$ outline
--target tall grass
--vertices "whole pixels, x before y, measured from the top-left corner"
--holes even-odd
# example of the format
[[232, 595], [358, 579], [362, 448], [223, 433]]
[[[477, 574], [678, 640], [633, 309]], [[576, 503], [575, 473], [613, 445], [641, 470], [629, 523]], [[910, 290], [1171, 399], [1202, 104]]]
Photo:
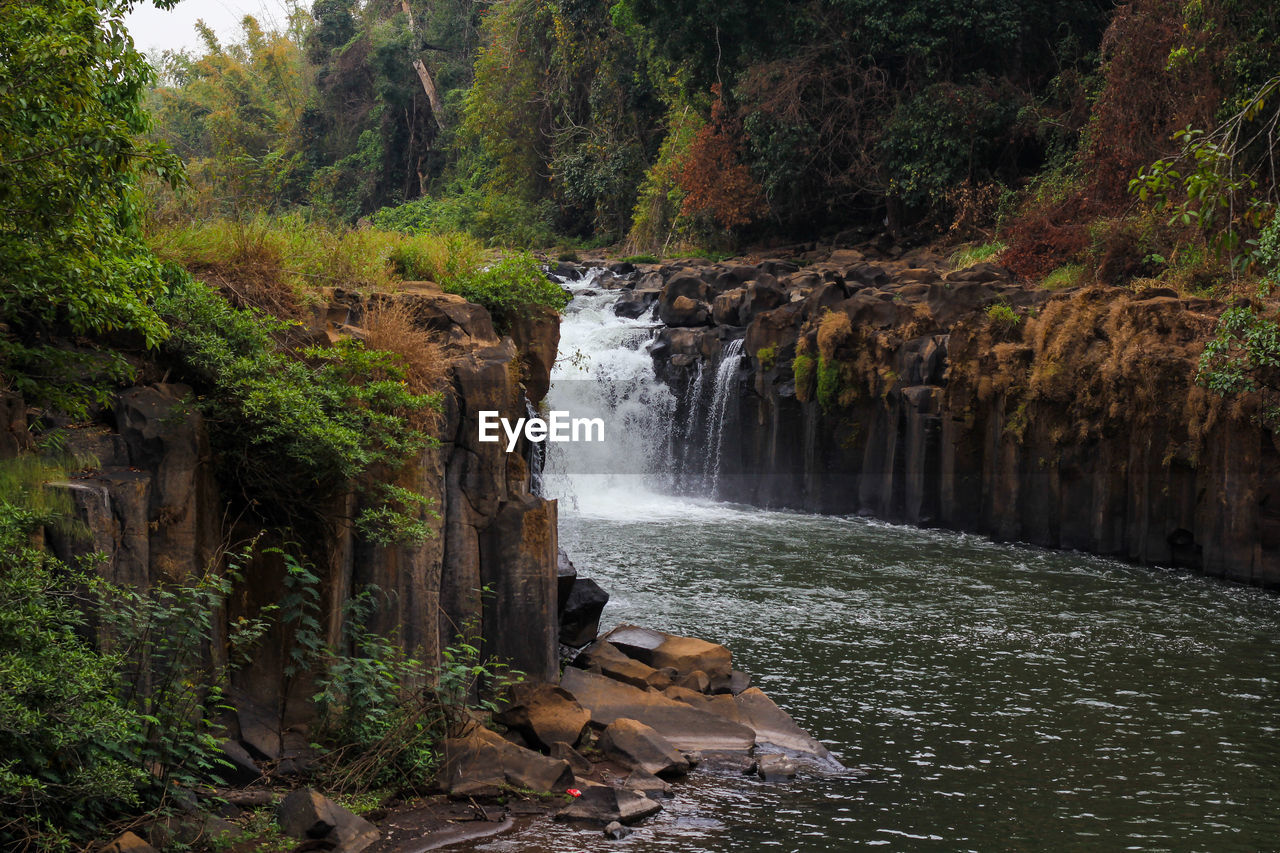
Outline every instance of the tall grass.
[[155, 253], [164, 260], [176, 262], [248, 303], [280, 315], [291, 315], [321, 287], [392, 290], [404, 280], [431, 280], [443, 284], [479, 272], [486, 260], [484, 249], [476, 239], [462, 233], [411, 235], [375, 229], [334, 228], [312, 223], [297, 215], [272, 218], [262, 217], [247, 221], [214, 220], [156, 227], [147, 239]]

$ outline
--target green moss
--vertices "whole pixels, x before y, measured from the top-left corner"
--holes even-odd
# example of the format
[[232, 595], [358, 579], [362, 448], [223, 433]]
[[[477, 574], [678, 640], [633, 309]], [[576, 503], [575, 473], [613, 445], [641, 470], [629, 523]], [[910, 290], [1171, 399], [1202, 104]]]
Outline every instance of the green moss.
[[771, 346], [763, 347], [756, 352], [756, 358], [762, 371], [768, 371], [773, 369], [776, 364], [777, 352], [777, 347], [772, 345]]
[[1017, 327], [1022, 319], [1013, 308], [1006, 303], [1000, 302], [988, 306], [985, 313], [993, 328], [1001, 332], [1007, 332]]
[[659, 258], [651, 254], [639, 254], [625, 257], [619, 260], [623, 263], [642, 264], [654, 264], [659, 263]]
[[1041, 282], [1041, 287], [1048, 290], [1061, 290], [1081, 284], [1084, 273], [1084, 265], [1076, 264], [1069, 264], [1058, 268], [1049, 273]]
[[841, 388], [841, 371], [839, 362], [820, 356], [817, 372], [817, 399], [824, 413], [830, 413], [837, 405]]
[[814, 358], [807, 354], [797, 354], [793, 362], [793, 373], [797, 399], [804, 404], [813, 400], [815, 374], [817, 365]]

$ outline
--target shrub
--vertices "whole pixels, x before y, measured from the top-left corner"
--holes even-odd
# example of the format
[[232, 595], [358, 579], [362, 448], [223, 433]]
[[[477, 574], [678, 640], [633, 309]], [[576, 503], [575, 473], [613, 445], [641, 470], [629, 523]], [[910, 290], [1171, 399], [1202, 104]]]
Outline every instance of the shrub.
[[1069, 264], [1057, 268], [1044, 277], [1040, 283], [1041, 288], [1051, 290], [1061, 290], [1081, 284], [1085, 273], [1084, 265], [1079, 264]]
[[644, 264], [655, 264], [659, 263], [659, 258], [651, 254], [639, 254], [628, 256], [620, 259], [621, 263]]
[[993, 329], [1002, 334], [1010, 332], [1020, 324], [1022, 318], [1011, 306], [1002, 302], [997, 302], [987, 307], [985, 311], [986, 316]]
[[756, 358], [761, 370], [766, 372], [773, 369], [776, 363], [777, 355], [777, 347], [773, 345], [760, 348], [756, 353]]
[[828, 310], [822, 317], [820, 321], [817, 335], [817, 343], [819, 352], [822, 358], [828, 361], [835, 361], [838, 348], [848, 342], [852, 335], [852, 324], [848, 315], [841, 311], [834, 311]]
[[815, 375], [817, 364], [814, 358], [810, 354], [798, 352], [793, 362], [793, 374], [797, 399], [803, 403], [809, 402], [813, 399]]
[[821, 355], [818, 363], [816, 393], [816, 398], [824, 413], [829, 413], [835, 409], [839, 400], [842, 384], [842, 372], [839, 362]]
[[486, 307], [494, 319], [495, 325], [500, 331], [507, 331], [515, 321], [528, 315], [535, 306], [546, 306], [558, 311], [564, 308], [571, 299], [570, 294], [547, 276], [537, 259], [528, 252], [520, 252], [506, 257], [489, 268], [458, 277], [444, 284], [445, 289]]

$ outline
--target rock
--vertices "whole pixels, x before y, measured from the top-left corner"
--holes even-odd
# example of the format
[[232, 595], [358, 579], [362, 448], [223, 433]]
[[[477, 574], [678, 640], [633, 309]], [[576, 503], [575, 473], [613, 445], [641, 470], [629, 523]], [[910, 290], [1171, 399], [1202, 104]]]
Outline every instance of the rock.
[[594, 641], [598, 633], [601, 614], [609, 599], [609, 594], [593, 580], [578, 577], [574, 579], [560, 614], [559, 641], [564, 645], [579, 648]]
[[684, 675], [676, 680], [677, 686], [700, 693], [707, 693], [710, 689], [710, 679], [708, 675], [700, 669]]
[[575, 778], [588, 776], [592, 771], [593, 767], [591, 762], [568, 743], [558, 742], [551, 745], [549, 753], [552, 758], [563, 760], [567, 762]]
[[591, 715], [594, 726], [606, 727], [621, 718], [633, 719], [652, 728], [679, 750], [701, 750], [748, 751], [754, 745], [755, 737], [751, 729], [696, 709], [656, 692], [644, 691], [601, 675], [574, 668], [566, 669], [561, 683]]
[[341, 807], [327, 798], [310, 789], [297, 789], [289, 794], [279, 805], [276, 812], [276, 821], [285, 834], [295, 838], [324, 838], [343, 821], [340, 813]]
[[762, 281], [757, 281], [748, 285], [741, 304], [739, 324], [746, 325], [757, 316], [766, 311], [779, 307], [787, 302], [788, 298], [784, 290], [776, 284]]
[[832, 761], [828, 750], [797, 725], [793, 719], [758, 688], [750, 688], [733, 698], [743, 723], [755, 730], [757, 742], [770, 744], [792, 752]]
[[683, 754], [684, 758], [689, 765], [691, 769], [695, 768], [702, 764], [704, 760], [703, 754], [699, 751], [691, 751]]
[[590, 716], [565, 689], [552, 685], [543, 683], [520, 683], [510, 689], [510, 704], [496, 716], [496, 720], [523, 735], [529, 744], [540, 749], [549, 749], [556, 741], [572, 745], [577, 743], [588, 726]]
[[567, 761], [546, 757], [508, 742], [492, 731], [478, 727], [464, 737], [447, 739], [444, 743], [444, 761], [436, 777], [437, 786], [452, 796], [495, 796], [507, 785], [542, 792], [561, 792], [573, 783], [573, 774]]
[[786, 756], [777, 754], [766, 754], [758, 756], [757, 763], [757, 774], [766, 782], [774, 782], [785, 781], [796, 777], [796, 764]]
[[157, 849], [133, 832], [126, 832], [102, 848], [101, 853], [157, 853]]
[[340, 807], [341, 822], [329, 833], [326, 840], [335, 843], [334, 853], [358, 853], [376, 842], [380, 836], [379, 830], [369, 821]]
[[148, 839], [152, 847], [163, 850], [173, 847], [197, 847], [215, 849], [227, 847], [232, 840], [241, 835], [243, 831], [241, 827], [221, 817], [205, 813], [194, 812], [185, 814], [170, 814], [152, 823], [148, 829]]
[[565, 607], [577, 577], [576, 568], [565, 551], [560, 547], [557, 554], [557, 612], [562, 620]]
[[672, 792], [671, 785], [662, 779], [642, 769], [635, 769], [622, 784], [624, 788], [640, 791], [653, 799], [672, 798]]
[[719, 325], [740, 325], [740, 311], [746, 292], [745, 288], [738, 287], [724, 292], [717, 295], [712, 304], [712, 313], [714, 322]]
[[621, 718], [608, 725], [600, 736], [598, 746], [603, 753], [628, 765], [656, 776], [679, 776], [688, 772], [689, 764], [680, 753], [670, 743], [651, 727], [632, 719]]
[[575, 662], [576, 666], [601, 674], [641, 689], [652, 688], [662, 690], [671, 685], [671, 677], [669, 673], [657, 670], [625, 654], [607, 641], [599, 641], [584, 650]]
[[658, 299], [661, 291], [654, 288], [637, 288], [633, 290], [624, 292], [614, 304], [614, 312], [616, 316], [632, 319], [637, 319], [647, 313]]
[[242, 787], [250, 785], [262, 778], [262, 772], [243, 745], [236, 740], [224, 740], [220, 745], [222, 756], [229, 765], [216, 764], [212, 773], [226, 785]]
[[738, 695], [748, 689], [751, 685], [751, 677], [746, 673], [739, 670], [733, 670], [731, 674], [728, 687], [730, 692], [734, 695]]
[[678, 327], [689, 327], [711, 325], [711, 311], [706, 302], [696, 301], [686, 296], [679, 296], [669, 303], [660, 301], [658, 315], [660, 321], [669, 326]]
[[584, 822], [603, 827], [615, 822], [625, 825], [631, 825], [660, 811], [663, 806], [638, 791], [599, 785], [592, 785], [583, 789], [582, 795], [555, 815], [555, 820]]
[[614, 821], [605, 826], [603, 833], [606, 837], [612, 840], [620, 840], [626, 838], [634, 831], [617, 821]]
[[742, 725], [744, 721], [736, 703], [731, 695], [723, 694], [709, 695], [678, 686], [674, 686], [663, 691], [665, 696], [691, 706], [699, 710]]
[[700, 670], [709, 677], [712, 687], [722, 683], [727, 685], [732, 674], [731, 653], [726, 647], [699, 639], [667, 634], [656, 630], [625, 624], [614, 629], [604, 638], [625, 654], [658, 669], [669, 667], [677, 671], [680, 677]]

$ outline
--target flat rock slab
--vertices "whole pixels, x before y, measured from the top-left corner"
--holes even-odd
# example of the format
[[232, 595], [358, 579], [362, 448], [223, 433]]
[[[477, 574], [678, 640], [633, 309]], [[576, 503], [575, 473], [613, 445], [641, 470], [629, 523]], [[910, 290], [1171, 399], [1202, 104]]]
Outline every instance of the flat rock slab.
[[605, 755], [616, 759], [631, 767], [656, 776], [672, 777], [687, 774], [691, 765], [673, 745], [654, 729], [633, 719], [620, 718], [605, 728], [599, 739], [597, 746]]
[[755, 744], [755, 732], [746, 726], [729, 721], [676, 701], [660, 693], [644, 691], [601, 675], [570, 667], [564, 673], [561, 683], [591, 715], [593, 724], [605, 727], [622, 718], [636, 720], [655, 730], [680, 751], [748, 751]]
[[615, 821], [624, 825], [631, 825], [662, 810], [661, 805], [640, 792], [627, 789], [598, 785], [594, 785], [584, 789], [580, 797], [556, 814], [555, 820], [581, 822], [603, 827]]
[[819, 759], [826, 763], [840, 767], [826, 747], [808, 734], [783, 710], [758, 688], [749, 688], [733, 698], [738, 710], [740, 721], [754, 730], [758, 742], [774, 745], [790, 752]]
[[606, 641], [598, 641], [581, 652], [575, 661], [575, 665], [589, 671], [601, 674], [644, 690], [650, 687], [661, 690], [671, 685], [671, 671], [662, 672], [637, 659], [626, 654], [617, 647]]

